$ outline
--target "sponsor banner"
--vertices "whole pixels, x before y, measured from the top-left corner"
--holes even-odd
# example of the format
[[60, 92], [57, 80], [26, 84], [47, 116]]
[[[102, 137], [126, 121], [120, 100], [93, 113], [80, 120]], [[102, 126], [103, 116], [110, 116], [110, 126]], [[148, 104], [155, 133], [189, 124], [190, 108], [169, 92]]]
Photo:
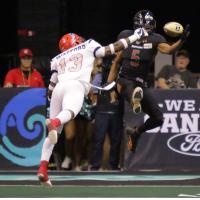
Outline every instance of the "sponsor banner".
[[46, 89], [34, 88], [1, 88], [0, 91], [0, 151], [0, 158], [1, 162], [0, 166], [0, 170], [27, 169], [32, 169], [38, 166], [40, 161], [41, 150], [43, 142], [46, 136], [45, 120], [46, 112]]
[[[200, 170], [199, 166], [200, 160], [200, 92], [198, 89], [178, 90], [162, 90], [150, 89], [153, 95], [156, 99], [164, 115], [164, 122], [162, 126], [151, 130], [145, 133], [143, 133], [139, 141], [138, 147], [136, 153], [130, 153], [125, 145], [124, 168], [127, 170], [158, 169], [163, 170]], [[132, 109], [128, 103], [125, 103], [125, 118], [126, 126], [130, 126], [133, 127], [143, 123], [149, 117], [143, 113], [137, 115], [132, 113]], [[125, 142], [126, 140], [126, 134], [125, 136]]]

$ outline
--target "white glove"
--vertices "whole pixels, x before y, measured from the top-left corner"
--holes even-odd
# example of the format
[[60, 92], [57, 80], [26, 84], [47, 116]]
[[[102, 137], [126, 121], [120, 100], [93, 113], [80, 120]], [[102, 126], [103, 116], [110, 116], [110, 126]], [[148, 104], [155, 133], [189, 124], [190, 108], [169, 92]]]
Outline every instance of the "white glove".
[[142, 39], [140, 38], [144, 37], [148, 36], [148, 32], [143, 28], [139, 28], [134, 31], [134, 34], [138, 39]]

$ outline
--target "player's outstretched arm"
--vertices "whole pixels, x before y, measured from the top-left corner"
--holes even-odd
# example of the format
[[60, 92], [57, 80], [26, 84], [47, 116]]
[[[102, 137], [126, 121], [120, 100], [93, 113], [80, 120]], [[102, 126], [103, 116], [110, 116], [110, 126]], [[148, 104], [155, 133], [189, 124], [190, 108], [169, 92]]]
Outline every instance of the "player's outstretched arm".
[[187, 24], [182, 35], [181, 36], [179, 40], [172, 44], [171, 45], [167, 43], [161, 43], [158, 45], [158, 49], [161, 53], [170, 54], [174, 53], [176, 50], [180, 49], [189, 36], [190, 34], [190, 26], [191, 25]]
[[139, 28], [135, 30], [134, 34], [126, 38], [121, 39], [115, 42], [116, 43], [109, 44], [109, 45], [104, 47], [100, 47], [100, 48], [96, 50], [95, 55], [97, 57], [102, 57], [111, 55], [116, 53], [117, 52], [127, 48], [129, 44], [131, 44], [136, 41], [144, 37], [148, 36], [148, 35], [147, 31], [143, 28]]

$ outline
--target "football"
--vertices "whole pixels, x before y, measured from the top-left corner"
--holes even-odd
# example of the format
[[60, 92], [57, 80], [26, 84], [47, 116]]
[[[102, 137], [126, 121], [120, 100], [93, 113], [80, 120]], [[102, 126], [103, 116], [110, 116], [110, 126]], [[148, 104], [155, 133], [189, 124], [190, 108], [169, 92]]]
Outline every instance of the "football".
[[180, 36], [183, 32], [184, 28], [183, 27], [180, 23], [176, 22], [169, 22], [165, 24], [163, 28], [164, 32], [169, 36], [172, 37], [176, 37]]

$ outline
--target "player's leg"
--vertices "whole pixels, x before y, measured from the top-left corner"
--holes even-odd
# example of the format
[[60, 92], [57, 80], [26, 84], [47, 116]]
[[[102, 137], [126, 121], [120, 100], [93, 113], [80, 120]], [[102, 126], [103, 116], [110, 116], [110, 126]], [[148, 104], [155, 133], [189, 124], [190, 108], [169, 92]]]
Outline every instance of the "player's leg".
[[[56, 134], [57, 135], [57, 131], [61, 132], [61, 128], [63, 127], [60, 127], [60, 130], [53, 130], [53, 128], [48, 126], [48, 122], [46, 119], [46, 122], [48, 130], [48, 137], [45, 138], [42, 148], [41, 156], [41, 160], [40, 165], [38, 170], [37, 175], [41, 183], [42, 184], [51, 187], [52, 185], [48, 177], [48, 166], [49, 160], [52, 154], [53, 149], [55, 144], [51, 142], [50, 137], [49, 139], [49, 134], [51, 134], [52, 129]], [[57, 95], [57, 90], [60, 90], [59, 84], [54, 90], [51, 101], [50, 106], [50, 117], [55, 117], [61, 111], [62, 101], [62, 95], [60, 96]]]
[[48, 165], [50, 157], [52, 153], [53, 147], [54, 149], [54, 144], [51, 143], [48, 137], [47, 136], [43, 144], [42, 150], [42, 154], [39, 168], [37, 174], [39, 180], [41, 184], [51, 187], [52, 187], [51, 181], [49, 180], [48, 173]]
[[144, 112], [145, 113], [149, 115], [149, 117], [145, 122], [144, 124], [139, 127], [138, 126], [138, 131], [141, 132], [141, 133], [146, 131], [157, 127], [162, 125], [163, 123], [163, 114], [160, 109], [156, 100], [156, 99], [148, 88], [145, 88], [144, 91], [144, 97], [142, 101], [142, 108]]
[[68, 84], [66, 84], [58, 83], [54, 89], [52, 96], [50, 107], [50, 119], [46, 119], [46, 123], [48, 130], [48, 136], [45, 140], [42, 148], [42, 152], [41, 163], [38, 172], [38, 177], [41, 182], [42, 183], [46, 185], [51, 186], [51, 183], [48, 177], [47, 169], [48, 165], [48, 162], [52, 153], [53, 148], [57, 141], [57, 132], [62, 130], [62, 125], [74, 118], [78, 113], [81, 109], [84, 97], [84, 93], [85, 91], [83, 86], [80, 82], [76, 81], [75, 81]]
[[[48, 129], [48, 136], [52, 144], [56, 144], [57, 142], [58, 137], [58, 133], [61, 133], [63, 126], [64, 123], [61, 122], [59, 118], [56, 117], [62, 112], [62, 106], [64, 97], [68, 91], [66, 91], [66, 88], [70, 87], [62, 83], [58, 83], [54, 89], [54, 92], [53, 90], [50, 106], [50, 118], [48, 119], [46, 119], [46, 125]], [[73, 115], [72, 111], [68, 111], [65, 116], [69, 122]]]
[[[53, 95], [57, 97], [60, 97], [61, 101], [59, 104], [61, 108], [59, 113], [53, 111], [52, 112], [52, 116], [50, 111], [50, 119], [47, 119], [46, 122], [49, 132], [49, 136], [50, 140], [53, 144], [57, 143], [57, 131], [61, 125], [65, 124], [76, 116], [80, 110], [81, 109], [85, 91], [83, 85], [78, 81], [72, 80], [74, 81], [70, 81], [63, 83], [59, 83], [54, 90], [52, 97], [53, 99]], [[56, 100], [55, 103], [56, 105]]]
[[[143, 89], [142, 84], [138, 83], [134, 81], [123, 79], [122, 78], [119, 82], [122, 86], [122, 92], [124, 95], [127, 101], [132, 105], [133, 111], [133, 112], [137, 114], [141, 112], [142, 110], [142, 105], [141, 105], [143, 98]], [[130, 127], [126, 127], [126, 129], [125, 131], [127, 135], [127, 144], [128, 148], [130, 151], [134, 151], [138, 141], [139, 135], [136, 127], [134, 128]]]
[[141, 112], [142, 110], [141, 102], [143, 98], [143, 91], [142, 87], [139, 87], [137, 83], [136, 85], [136, 82], [122, 78], [120, 78], [118, 82], [118, 86], [117, 88], [118, 92], [123, 94], [128, 102], [132, 105], [133, 111], [133, 112], [137, 114]]
[[149, 115], [149, 117], [145, 122], [145, 123], [140, 126], [132, 128], [130, 127], [129, 126], [126, 130], [128, 137], [128, 149], [133, 152], [136, 150], [136, 147], [138, 143], [138, 141], [142, 133], [146, 131], [157, 127], [162, 125], [163, 121], [163, 115], [161, 111], [160, 110], [155, 98], [154, 97], [151, 93], [151, 91], [147, 88], [144, 89], [144, 96], [142, 101], [141, 102], [142, 107], [143, 111], [144, 112]]
[[59, 95], [59, 90], [56, 94], [56, 96], [62, 96], [63, 94], [62, 101], [62, 105], [61, 103], [62, 110], [55, 116], [53, 116], [49, 119], [47, 119], [47, 125], [49, 129], [49, 137], [51, 142], [55, 144], [57, 141], [57, 129], [62, 125], [75, 118], [75, 117], [79, 112], [82, 106], [84, 98], [85, 93], [85, 89], [83, 85], [78, 81], [69, 81], [69, 82], [62, 84], [62, 86], [61, 87], [63, 92]]
[[[60, 120], [61, 124], [65, 124], [66, 123], [71, 119], [75, 118], [80, 111], [82, 107], [84, 99], [85, 91], [85, 89], [82, 83], [78, 81], [74, 81], [68, 88], [67, 87], [63, 98], [62, 105], [62, 111], [55, 117]], [[70, 111], [70, 115], [69, 117], [69, 113]]]

